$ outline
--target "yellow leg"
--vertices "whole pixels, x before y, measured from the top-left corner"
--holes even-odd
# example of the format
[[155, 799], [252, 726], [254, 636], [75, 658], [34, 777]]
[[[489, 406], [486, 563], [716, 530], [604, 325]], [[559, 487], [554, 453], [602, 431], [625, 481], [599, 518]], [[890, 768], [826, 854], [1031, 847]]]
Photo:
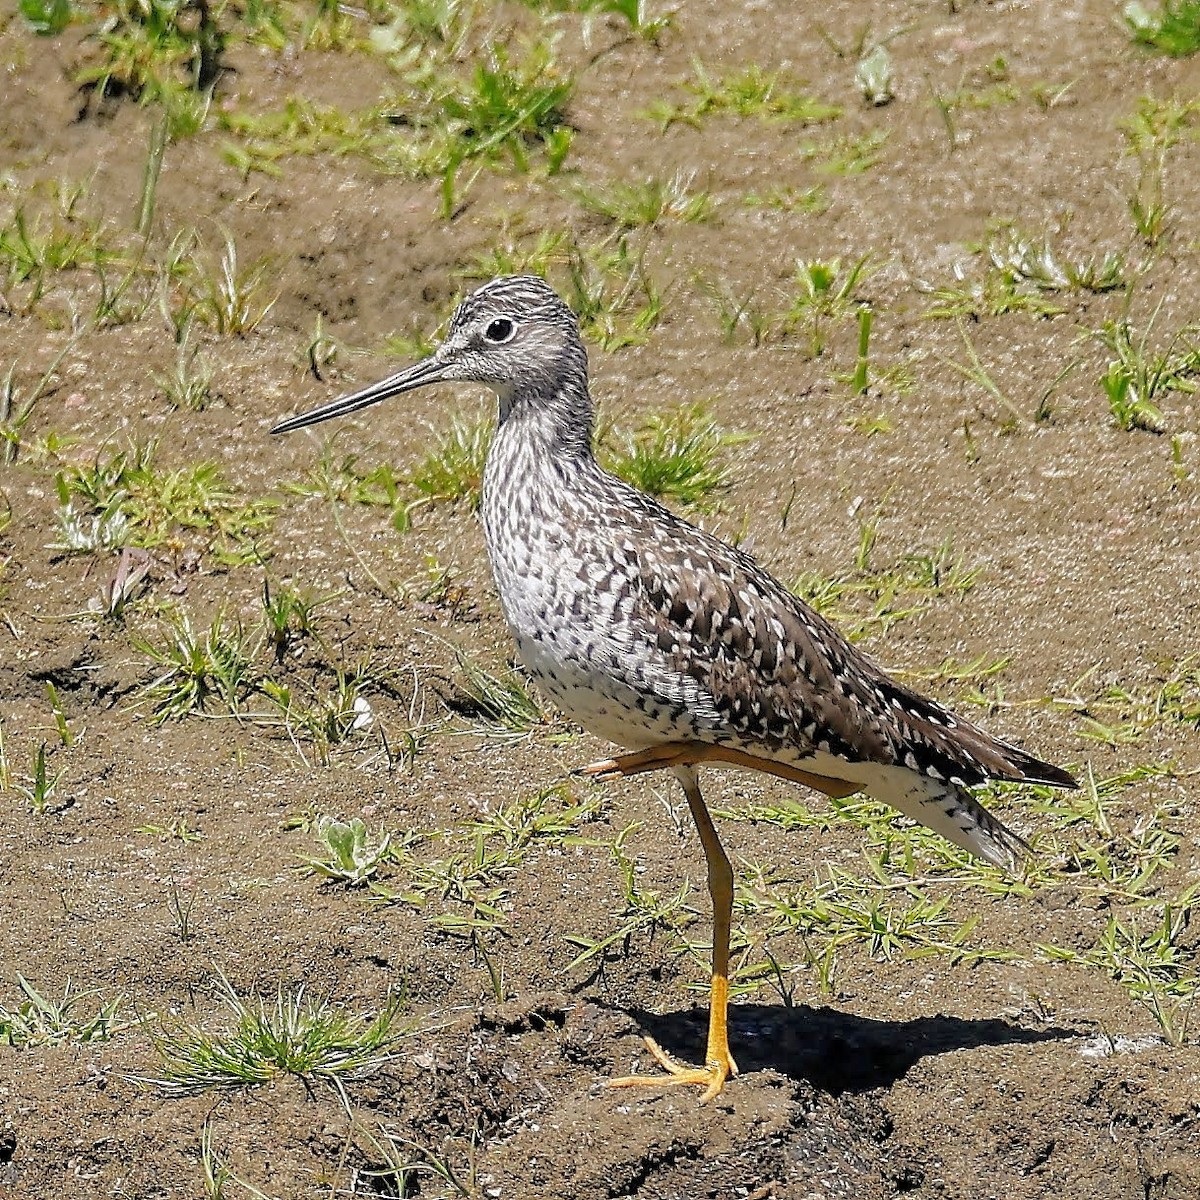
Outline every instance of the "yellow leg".
[[713, 960], [710, 996], [710, 1018], [704, 1068], [691, 1068], [678, 1065], [650, 1038], [645, 1039], [651, 1054], [669, 1074], [665, 1076], [626, 1076], [609, 1081], [611, 1087], [697, 1085], [704, 1087], [701, 1104], [711, 1100], [721, 1092], [727, 1079], [737, 1073], [737, 1067], [729, 1051], [727, 1025], [729, 951], [733, 893], [732, 869], [700, 792], [695, 768], [679, 766], [674, 771], [682, 786], [698, 830], [707, 861], [709, 889], [713, 907]]

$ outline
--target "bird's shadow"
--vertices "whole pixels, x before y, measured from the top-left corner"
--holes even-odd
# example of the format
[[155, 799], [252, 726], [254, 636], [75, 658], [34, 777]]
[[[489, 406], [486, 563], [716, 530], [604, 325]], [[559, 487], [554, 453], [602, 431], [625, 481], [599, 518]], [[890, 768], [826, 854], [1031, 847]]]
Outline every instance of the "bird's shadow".
[[[794, 1079], [803, 1080], [830, 1094], [861, 1093], [893, 1085], [920, 1059], [956, 1050], [1013, 1044], [1028, 1044], [1079, 1037], [1078, 1030], [1056, 1027], [1030, 1029], [996, 1018], [971, 1019], [945, 1015], [923, 1016], [905, 1020], [875, 1019], [822, 1007], [739, 1004], [730, 1008], [729, 1030], [731, 1050], [741, 1072], [772, 1068]], [[623, 1010], [669, 1053], [686, 1063], [701, 1060], [707, 1023], [706, 1009], [692, 1009], [660, 1014], [631, 1007]]]

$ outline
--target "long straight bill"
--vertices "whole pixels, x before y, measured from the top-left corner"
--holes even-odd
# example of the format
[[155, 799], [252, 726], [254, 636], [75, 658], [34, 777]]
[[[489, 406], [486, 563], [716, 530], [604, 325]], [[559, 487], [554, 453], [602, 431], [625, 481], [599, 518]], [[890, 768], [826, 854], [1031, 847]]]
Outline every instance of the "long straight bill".
[[441, 381], [443, 377], [444, 365], [434, 356], [409, 367], [383, 380], [304, 413], [282, 420], [270, 430], [270, 434], [280, 434], [348, 414], [416, 388]]

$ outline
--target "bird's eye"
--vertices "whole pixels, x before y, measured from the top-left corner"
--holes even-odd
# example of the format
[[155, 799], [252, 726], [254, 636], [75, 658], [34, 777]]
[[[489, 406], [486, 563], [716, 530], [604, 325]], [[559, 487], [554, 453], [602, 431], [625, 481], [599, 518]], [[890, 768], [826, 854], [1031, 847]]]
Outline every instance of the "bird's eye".
[[484, 333], [485, 338], [489, 341], [496, 344], [503, 344], [510, 340], [515, 332], [514, 322], [506, 318], [497, 318], [490, 322]]

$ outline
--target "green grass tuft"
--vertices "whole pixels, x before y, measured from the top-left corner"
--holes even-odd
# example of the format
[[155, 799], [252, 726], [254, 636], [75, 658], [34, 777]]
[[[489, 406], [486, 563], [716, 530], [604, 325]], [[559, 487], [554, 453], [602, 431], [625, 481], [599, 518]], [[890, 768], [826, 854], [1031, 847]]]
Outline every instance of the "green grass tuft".
[[349, 1013], [327, 999], [310, 996], [303, 985], [286, 992], [280, 987], [273, 1001], [241, 999], [223, 974], [218, 976], [216, 993], [233, 1016], [233, 1028], [225, 1034], [210, 1034], [199, 1026], [179, 1020], [162, 1022], [154, 1037], [161, 1073], [145, 1080], [175, 1094], [190, 1094], [208, 1090], [260, 1085], [285, 1074], [309, 1081], [322, 1080], [336, 1085], [380, 1067], [410, 1030], [400, 1025], [403, 996], [392, 996], [374, 1018]]
[[1200, 0], [1164, 0], [1156, 13], [1138, 0], [1132, 0], [1123, 7], [1123, 17], [1136, 43], [1173, 57], [1187, 57], [1200, 51]]
[[730, 470], [722, 460], [726, 448], [748, 441], [751, 435], [726, 432], [716, 423], [703, 403], [696, 402], [659, 414], [651, 414], [635, 434], [626, 438], [622, 447], [608, 456], [607, 465], [612, 472], [639, 489], [657, 497], [693, 507], [704, 507], [730, 485]]

